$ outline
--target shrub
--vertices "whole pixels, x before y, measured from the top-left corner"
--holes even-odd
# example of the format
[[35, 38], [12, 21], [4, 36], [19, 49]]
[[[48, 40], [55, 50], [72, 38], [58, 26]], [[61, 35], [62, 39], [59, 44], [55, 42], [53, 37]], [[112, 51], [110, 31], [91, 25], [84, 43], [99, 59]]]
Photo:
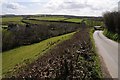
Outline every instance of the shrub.
[[117, 22], [120, 20], [120, 13], [118, 12], [107, 12], [103, 15], [104, 19], [105, 26], [110, 32], [119, 33], [118, 26], [120, 23]]

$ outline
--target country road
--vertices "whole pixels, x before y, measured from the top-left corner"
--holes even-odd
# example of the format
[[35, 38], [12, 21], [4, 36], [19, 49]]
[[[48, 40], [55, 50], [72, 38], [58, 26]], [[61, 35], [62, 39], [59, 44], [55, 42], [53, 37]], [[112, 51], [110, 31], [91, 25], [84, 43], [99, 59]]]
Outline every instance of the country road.
[[95, 42], [96, 47], [99, 55], [103, 58], [104, 63], [105, 63], [107, 68], [109, 72], [113, 79], [114, 78], [118, 78], [118, 43], [111, 40], [106, 37], [102, 34], [102, 31], [95, 31], [93, 35]]

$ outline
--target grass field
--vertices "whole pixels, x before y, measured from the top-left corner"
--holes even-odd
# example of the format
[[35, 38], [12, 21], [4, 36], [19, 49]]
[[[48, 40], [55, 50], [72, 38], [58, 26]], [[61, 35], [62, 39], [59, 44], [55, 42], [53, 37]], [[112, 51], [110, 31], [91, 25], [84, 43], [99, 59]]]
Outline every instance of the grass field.
[[33, 18], [29, 18], [32, 19], [43, 20], [56, 21], [60, 21], [65, 19], [67, 18], [61, 17], [35, 17]]
[[81, 22], [82, 20], [83, 19], [74, 18], [68, 19], [70, 18], [58, 17], [35, 17], [37, 18], [33, 17], [35, 18], [29, 18], [32, 19], [42, 20], [55, 21], [61, 21], [74, 22]]
[[[36, 59], [44, 53], [60, 42], [68, 39], [76, 32], [74, 32], [60, 36], [51, 38], [38, 43], [32, 45], [22, 46], [18, 48], [8, 51], [2, 53], [2, 57], [3, 57], [2, 59], [3, 63], [2, 67], [3, 69], [2, 68], [3, 77], [6, 73], [7, 75], [9, 71], [12, 71], [15, 66], [15, 65], [19, 64], [23, 64], [25, 60], [29, 59], [30, 63], [31, 62]], [[55, 43], [51, 45], [51, 44], [48, 43]], [[59, 42], [58, 41], [59, 39]]]
[[42, 24], [44, 23], [40, 21], [30, 20], [22, 20], [25, 22], [33, 24]]
[[97, 21], [89, 20], [85, 19], [86, 24], [90, 27], [93, 27], [97, 25], [98, 26], [103, 26], [103, 22], [101, 21]]
[[25, 24], [20, 21], [24, 18], [22, 17], [3, 17], [2, 20], [2, 24], [7, 24], [13, 22], [11, 23], [15, 23], [23, 25]]
[[75, 22], [79, 23], [83, 20], [82, 19], [74, 18], [70, 18], [72, 19], [67, 19], [63, 21], [71, 22]]

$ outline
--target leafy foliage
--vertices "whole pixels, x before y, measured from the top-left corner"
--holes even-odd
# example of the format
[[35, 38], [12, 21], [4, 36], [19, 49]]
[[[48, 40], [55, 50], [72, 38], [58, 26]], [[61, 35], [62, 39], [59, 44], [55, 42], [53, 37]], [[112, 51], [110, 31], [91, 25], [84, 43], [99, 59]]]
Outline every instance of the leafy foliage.
[[120, 35], [117, 33], [110, 32], [109, 30], [105, 29], [103, 34], [107, 37], [115, 41], [120, 42]]
[[95, 57], [96, 59], [96, 55], [92, 50], [92, 44], [90, 40], [89, 31], [87, 29], [83, 29], [79, 31], [69, 40], [67, 40], [60, 44], [59, 44], [55, 47], [49, 52], [44, 55], [35, 61], [31, 64], [27, 64], [29, 65], [25, 68], [21, 68], [20, 72], [13, 72], [14, 74], [9, 78], [17, 78], [26, 79], [30, 78], [39, 79], [45, 79], [50, 80], [48, 79], [61, 80], [69, 80], [73, 79], [86, 80], [100, 80], [101, 75], [99, 73], [100, 67], [96, 65], [97, 63]]
[[119, 24], [120, 18], [120, 13], [118, 12], [107, 12], [103, 15], [104, 17], [104, 21], [106, 29], [104, 31], [104, 35], [105, 35], [109, 38], [118, 42], [120, 42], [120, 30], [119, 32], [120, 28], [119, 30], [120, 26], [119, 28], [120, 22]]
[[[70, 38], [71, 38], [71, 37], [74, 33], [75, 32], [64, 35], [59, 36], [51, 38], [48, 39], [35, 44], [30, 45], [26, 46], [22, 46], [18, 48], [13, 49], [9, 51], [3, 52], [2, 56], [3, 60], [1, 61], [3, 61], [2, 70], [3, 75], [7, 75], [11, 73], [13, 71], [19, 68], [19, 67], [15, 65], [23, 66], [26, 62], [27, 61], [29, 60], [31, 62], [38, 58], [39, 57], [40, 57], [46, 52], [52, 48], [59, 43]], [[28, 62], [27, 63], [28, 65]]]
[[104, 19], [105, 27], [110, 31], [115, 33], [119, 33], [119, 26], [117, 25], [120, 25], [120, 23], [118, 22], [120, 19], [120, 13], [118, 12], [107, 12], [103, 15]]
[[[35, 24], [30, 23], [32, 24], [27, 24], [27, 22], [25, 27], [25, 25], [23, 26], [15, 24], [10, 24], [8, 25], [8, 29], [4, 32], [3, 33], [3, 49], [2, 47], [3, 51], [4, 51], [17, 47], [22, 45], [26, 45], [36, 43], [49, 38], [52, 37], [57, 36], [68, 33], [75, 31], [80, 28], [80, 25], [79, 24], [67, 23], [56, 23], [58, 22], [51, 23], [53, 22], [49, 23], [51, 22], [48, 23], [36, 24], [33, 22]], [[6, 35], [9, 34], [11, 35]]]

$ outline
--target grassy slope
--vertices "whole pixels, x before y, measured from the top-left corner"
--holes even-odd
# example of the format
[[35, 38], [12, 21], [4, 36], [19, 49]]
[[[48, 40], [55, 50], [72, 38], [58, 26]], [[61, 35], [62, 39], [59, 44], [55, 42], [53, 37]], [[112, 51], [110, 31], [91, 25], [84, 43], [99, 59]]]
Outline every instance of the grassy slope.
[[[20, 47], [6, 52], [3, 52], [3, 56], [2, 54], [3, 60], [3, 66], [2, 64], [3, 70], [2, 68], [3, 72], [3, 76], [5, 74], [10, 70], [14, 68], [16, 64], [21, 63], [22, 63], [27, 59], [29, 59], [31, 61], [37, 59], [37, 57], [41, 55], [45, 52], [49, 50], [49, 49], [55, 45], [57, 44], [51, 45], [47, 43], [51, 42], [55, 42], [59, 40], [60, 40], [60, 42], [64, 40], [65, 40], [69, 39], [74, 32], [72, 33], [71, 33], [64, 35], [56, 37], [51, 38], [43, 41], [42, 42], [31, 45], [25, 46]], [[57, 43], [59, 43], [58, 41]]]
[[32, 20], [24, 20], [22, 21], [27, 22], [33, 24], [43, 24], [44, 22]]
[[33, 19], [44, 20], [57, 21], [63, 20], [67, 18], [61, 17], [37, 17], [35, 18], [30, 18]]
[[2, 20], [3, 25], [4, 24], [8, 24], [6, 23], [11, 22], [23, 25], [25, 24], [20, 21], [24, 18], [22, 17], [3, 17]]
[[74, 22], [81, 22], [82, 20], [83, 19], [73, 18], [69, 19], [62, 17], [34, 17], [32, 18], [31, 16], [30, 20], [31, 19], [43, 20], [54, 21], [61, 21]]
[[68, 19], [64, 21], [73, 22], [81, 22], [82, 20], [83, 19], [73, 18], [72, 19]]
[[115, 41], [120, 42], [120, 35], [117, 33], [113, 33], [109, 31], [106, 29], [105, 28], [103, 34], [107, 37]]
[[85, 19], [84, 19], [87, 25], [91, 27], [96, 26], [103, 26], [103, 22], [101, 21], [96, 21]]
[[19, 21], [23, 18], [21, 17], [3, 17], [2, 20], [2, 22], [15, 21]]

